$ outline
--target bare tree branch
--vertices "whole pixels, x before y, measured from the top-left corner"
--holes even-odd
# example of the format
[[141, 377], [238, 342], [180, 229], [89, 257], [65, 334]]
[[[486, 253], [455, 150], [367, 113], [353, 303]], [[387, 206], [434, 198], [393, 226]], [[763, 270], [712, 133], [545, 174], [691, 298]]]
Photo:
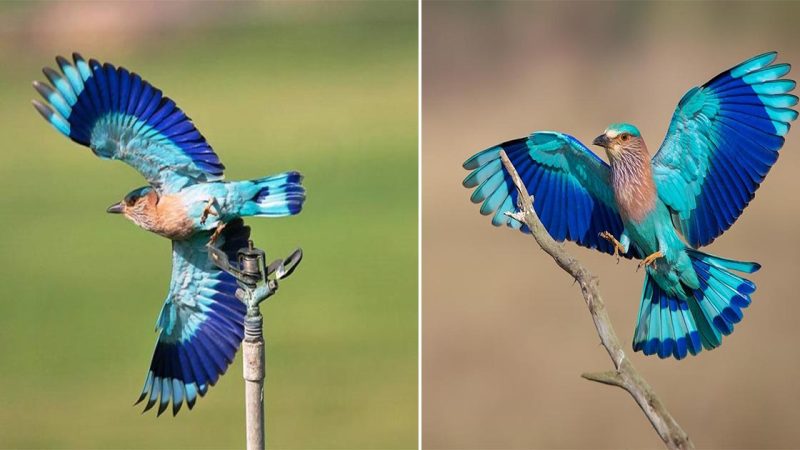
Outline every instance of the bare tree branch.
[[690, 439], [666, 408], [654, 391], [626, 357], [611, 322], [599, 291], [599, 279], [589, 272], [579, 261], [564, 250], [548, 233], [533, 208], [533, 200], [525, 188], [516, 170], [504, 151], [500, 150], [500, 155], [503, 165], [511, 176], [518, 192], [518, 212], [506, 214], [527, 225], [539, 246], [554, 259], [558, 266], [574, 278], [579, 285], [602, 343], [613, 362], [615, 370], [597, 373], [583, 373], [582, 377], [589, 380], [622, 388], [632, 395], [668, 449], [690, 449], [694, 447]]

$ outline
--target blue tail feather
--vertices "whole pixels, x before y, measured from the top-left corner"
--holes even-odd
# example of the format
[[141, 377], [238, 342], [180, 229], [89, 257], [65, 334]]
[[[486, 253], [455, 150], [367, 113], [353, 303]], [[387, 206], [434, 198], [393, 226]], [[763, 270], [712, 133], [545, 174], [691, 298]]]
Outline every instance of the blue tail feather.
[[729, 260], [689, 249], [687, 253], [700, 283], [700, 287], [692, 291], [687, 290], [686, 299], [676, 298], [666, 293], [648, 272], [645, 279], [639, 315], [633, 342], [633, 351], [641, 351], [646, 355], [656, 354], [662, 359], [672, 356], [680, 360], [688, 354], [695, 355], [704, 349], [710, 350], [721, 345], [723, 336], [731, 334], [736, 323], [740, 322], [743, 317], [742, 309], [751, 303], [750, 295], [755, 291], [755, 284], [734, 274], [730, 270], [752, 273], [761, 268], [757, 263]]
[[301, 174], [295, 171], [291, 171], [276, 175], [244, 182], [249, 184], [249, 191], [253, 193], [249, 200], [245, 202], [240, 211], [240, 216], [256, 216], [281, 217], [295, 215], [301, 211], [305, 198], [305, 190], [301, 183], [303, 178]]

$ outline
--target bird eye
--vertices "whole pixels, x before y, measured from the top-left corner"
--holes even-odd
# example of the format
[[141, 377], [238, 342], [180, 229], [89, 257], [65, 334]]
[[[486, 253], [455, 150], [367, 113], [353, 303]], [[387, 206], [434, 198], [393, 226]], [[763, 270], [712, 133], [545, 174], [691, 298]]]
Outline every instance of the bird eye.
[[136, 199], [132, 197], [128, 197], [130, 198], [125, 199], [125, 204], [130, 207], [131, 206], [132, 206], [136, 203]]
[[624, 141], [628, 141], [630, 139], [630, 135], [626, 133], [625, 133], [621, 135], [621, 140]]

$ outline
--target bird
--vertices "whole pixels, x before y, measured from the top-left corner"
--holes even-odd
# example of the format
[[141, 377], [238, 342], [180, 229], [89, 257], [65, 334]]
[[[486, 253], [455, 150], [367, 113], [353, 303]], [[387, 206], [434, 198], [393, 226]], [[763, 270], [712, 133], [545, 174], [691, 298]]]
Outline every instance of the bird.
[[492, 224], [530, 233], [529, 227], [506, 214], [516, 211], [517, 194], [510, 176], [501, 164], [500, 152], [504, 150], [534, 200], [534, 209], [550, 236], [559, 242], [566, 240], [619, 257], [638, 259], [645, 272], [638, 317], [633, 336], [633, 351], [664, 358], [680, 359], [719, 347], [743, 317], [742, 310], [749, 306], [757, 286], [739, 274], [752, 274], [761, 268], [758, 263], [727, 259], [700, 251], [731, 227], [752, 199], [778, 157], [791, 124], [797, 117], [798, 96], [790, 94], [797, 82], [785, 78], [792, 66], [776, 62], [777, 51], [754, 56], [688, 91], [678, 103], [664, 140], [652, 157], [639, 128], [629, 123], [613, 123], [591, 143], [604, 149], [609, 164], [571, 135], [553, 131], [541, 131], [493, 146], [468, 158], [462, 167], [470, 171], [462, 185], [473, 190], [470, 201], [480, 204], [480, 214], [492, 216]]
[[274, 217], [292, 216], [301, 212], [305, 197], [301, 174], [295, 170], [246, 181], [223, 181], [224, 165], [188, 116], [169, 98], [135, 72], [93, 59], [87, 60], [75, 52], [71, 61], [61, 56], [56, 57], [57, 69], [46, 67], [42, 70], [49, 83], [34, 81], [33, 86], [45, 101], [32, 100], [34, 107], [57, 131], [89, 149], [99, 158], [123, 161], [140, 173], [149, 184], [133, 190], [107, 209], [107, 213], [120, 214], [141, 228], [172, 240], [172, 270], [169, 290], [156, 324], [157, 342], [138, 402], [146, 401], [143, 413], [158, 404], [158, 417], [172, 404], [172, 414], [176, 415], [184, 403], [192, 410], [198, 396], [204, 396], [231, 364], [243, 337], [246, 306], [234, 296], [238, 285], [233, 277], [217, 268], [210, 260], [208, 247], [213, 245], [235, 260], [237, 250], [247, 246], [251, 231], [241, 218], [251, 216]]

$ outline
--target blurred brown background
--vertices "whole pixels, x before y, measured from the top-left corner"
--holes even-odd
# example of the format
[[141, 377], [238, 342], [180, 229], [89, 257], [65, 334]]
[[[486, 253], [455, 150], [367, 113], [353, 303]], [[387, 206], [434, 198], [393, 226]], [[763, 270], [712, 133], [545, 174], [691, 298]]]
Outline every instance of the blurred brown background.
[[[630, 121], [639, 127], [653, 152], [659, 147], [678, 99], [691, 87], [752, 56], [768, 50], [779, 50], [779, 61], [800, 64], [800, 3], [529, 3], [423, 2], [423, 444], [425, 448], [658, 448], [661, 442], [632, 399], [621, 390], [580, 379], [581, 372], [610, 369], [611, 364], [600, 344], [578, 288], [527, 236], [507, 229], [496, 229], [469, 201], [469, 191], [461, 186], [464, 159], [483, 148], [539, 130], [567, 131], [587, 144], [611, 122]], [[566, 244], [602, 280], [601, 287], [612, 319], [633, 360], [699, 448], [786, 448], [800, 445], [798, 321], [800, 306], [797, 297], [800, 208], [794, 196], [800, 188], [800, 131], [790, 131], [780, 159], [754, 200], [732, 229], [706, 250], [726, 257], [759, 261], [764, 268], [752, 278], [760, 287], [744, 319], [719, 349], [680, 361], [658, 359], [629, 351], [642, 284], [642, 276], [628, 260], [615, 265], [611, 257]]]

